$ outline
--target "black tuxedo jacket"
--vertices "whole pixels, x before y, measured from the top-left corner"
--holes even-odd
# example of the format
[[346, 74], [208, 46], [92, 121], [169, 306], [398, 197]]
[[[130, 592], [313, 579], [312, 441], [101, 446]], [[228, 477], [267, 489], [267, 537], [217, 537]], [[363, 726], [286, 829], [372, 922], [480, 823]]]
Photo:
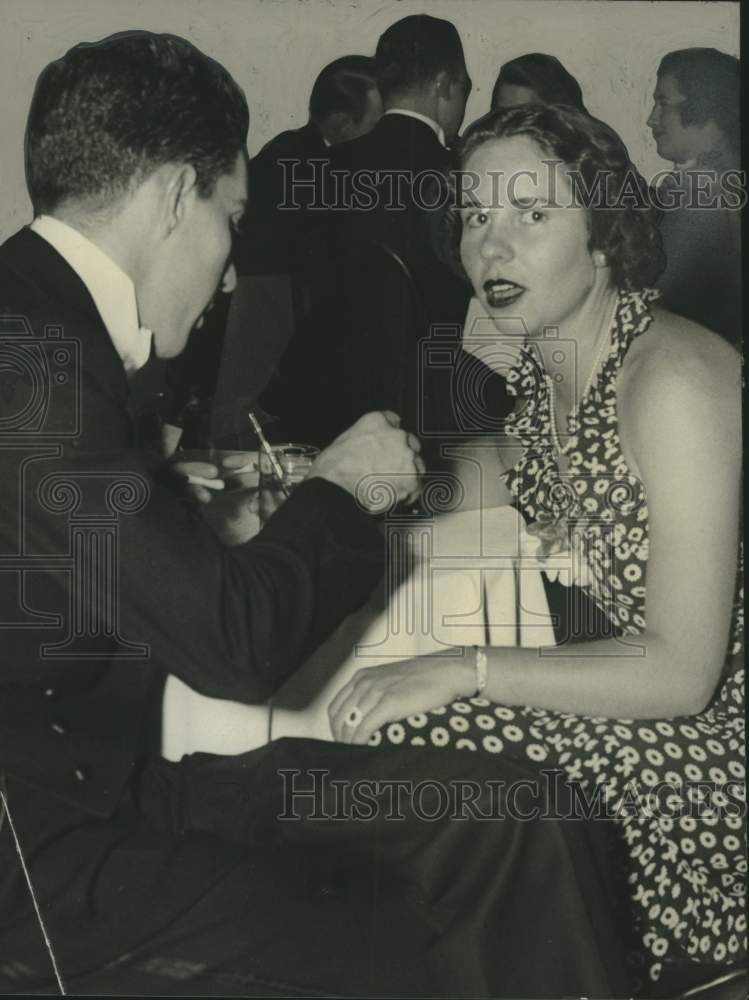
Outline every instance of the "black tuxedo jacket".
[[235, 549], [223, 549], [189, 504], [180, 501], [152, 475], [135, 443], [128, 408], [130, 387], [122, 365], [86, 287], [58, 253], [35, 233], [24, 229], [0, 247], [0, 719], [0, 772], [102, 815], [110, 815], [148, 734], [155, 735], [164, 676], [171, 671], [201, 693], [250, 703], [265, 700], [349, 611], [361, 604], [381, 572], [381, 536], [346, 492], [320, 478], [301, 485], [256, 538]]

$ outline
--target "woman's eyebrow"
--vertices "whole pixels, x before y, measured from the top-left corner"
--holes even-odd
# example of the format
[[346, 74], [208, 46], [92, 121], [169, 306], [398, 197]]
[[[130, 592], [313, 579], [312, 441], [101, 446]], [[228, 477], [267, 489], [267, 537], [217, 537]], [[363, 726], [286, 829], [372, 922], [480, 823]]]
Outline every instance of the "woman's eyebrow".
[[462, 211], [469, 209], [479, 210], [485, 207], [473, 191], [461, 193], [461, 200], [458, 208]]
[[523, 197], [512, 194], [509, 198], [509, 202], [512, 207], [521, 210], [527, 210], [535, 207], [540, 203], [540, 199], [536, 196], [531, 196]]

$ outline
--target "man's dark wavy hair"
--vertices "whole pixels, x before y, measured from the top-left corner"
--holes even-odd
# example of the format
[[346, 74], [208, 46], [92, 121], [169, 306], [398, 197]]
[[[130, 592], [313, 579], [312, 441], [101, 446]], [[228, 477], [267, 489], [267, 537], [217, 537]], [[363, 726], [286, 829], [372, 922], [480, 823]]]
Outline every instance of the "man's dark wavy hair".
[[26, 171], [28, 187], [35, 213], [50, 212], [63, 202], [80, 200], [102, 210], [109, 207], [161, 165], [171, 162], [192, 164], [197, 174], [197, 190], [202, 197], [209, 197], [219, 177], [232, 171], [239, 153], [244, 151], [250, 116], [244, 94], [227, 71], [184, 39], [165, 34], [129, 32], [111, 36], [97, 43], [78, 45], [46, 67], [38, 79], [29, 114], [26, 133]]
[[[589, 219], [589, 250], [601, 250], [606, 254], [614, 285], [624, 289], [635, 289], [652, 285], [664, 269], [665, 259], [658, 227], [659, 214], [652, 206], [645, 180], [632, 163], [624, 143], [608, 125], [575, 108], [567, 106], [524, 105], [516, 108], [493, 111], [472, 124], [463, 134], [458, 155], [462, 171], [473, 152], [487, 141], [515, 136], [526, 136], [539, 146], [545, 158], [562, 162], [573, 170], [576, 181], [572, 189], [577, 203], [587, 207]], [[458, 204], [454, 200], [449, 222], [453, 250], [459, 254], [461, 227]]]

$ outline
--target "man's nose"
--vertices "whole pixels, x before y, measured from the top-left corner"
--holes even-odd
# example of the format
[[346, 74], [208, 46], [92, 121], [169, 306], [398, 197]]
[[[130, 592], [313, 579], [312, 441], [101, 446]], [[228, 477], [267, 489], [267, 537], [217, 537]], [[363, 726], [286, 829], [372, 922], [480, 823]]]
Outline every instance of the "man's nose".
[[219, 291], [229, 294], [235, 290], [237, 283], [237, 273], [233, 261], [230, 261], [225, 270], [219, 287]]
[[646, 125], [651, 128], [655, 127], [657, 123], [657, 108], [654, 104], [653, 107], [647, 120]]

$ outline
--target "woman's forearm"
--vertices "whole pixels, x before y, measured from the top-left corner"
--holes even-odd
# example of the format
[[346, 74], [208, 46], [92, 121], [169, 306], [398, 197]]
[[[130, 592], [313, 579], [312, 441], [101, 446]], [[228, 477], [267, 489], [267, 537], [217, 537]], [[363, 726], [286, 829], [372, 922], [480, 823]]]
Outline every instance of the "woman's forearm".
[[717, 682], [718, 670], [697, 662], [695, 657], [656, 636], [637, 635], [621, 639], [611, 639], [540, 649], [511, 649], [503, 647], [487, 647], [488, 675], [484, 696], [495, 702], [513, 705], [523, 705], [584, 715], [618, 718], [656, 718], [695, 714], [704, 708]]

